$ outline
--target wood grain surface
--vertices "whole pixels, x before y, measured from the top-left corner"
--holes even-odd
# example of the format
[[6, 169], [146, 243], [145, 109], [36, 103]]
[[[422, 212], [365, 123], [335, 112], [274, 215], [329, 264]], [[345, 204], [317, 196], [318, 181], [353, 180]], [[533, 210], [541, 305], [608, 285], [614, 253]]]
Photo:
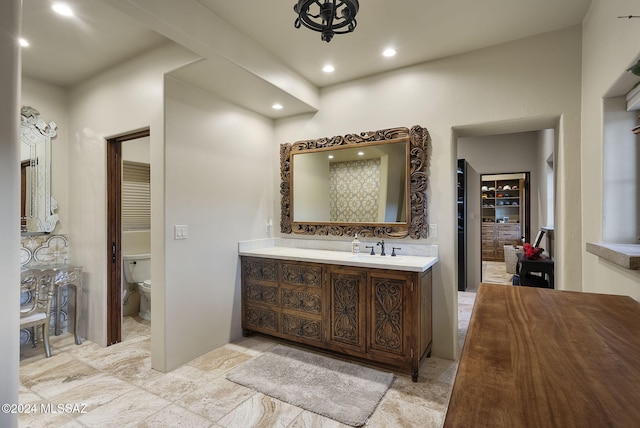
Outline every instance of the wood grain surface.
[[630, 297], [489, 284], [480, 284], [453, 389], [444, 427], [640, 427], [640, 304]]

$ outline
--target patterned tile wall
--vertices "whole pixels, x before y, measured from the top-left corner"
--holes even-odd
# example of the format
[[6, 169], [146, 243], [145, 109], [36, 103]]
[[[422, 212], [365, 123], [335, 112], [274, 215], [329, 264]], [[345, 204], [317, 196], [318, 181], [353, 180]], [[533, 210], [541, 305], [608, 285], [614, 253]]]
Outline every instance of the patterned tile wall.
[[26, 267], [37, 264], [63, 264], [68, 262], [68, 237], [65, 235], [38, 235], [36, 236], [22, 236], [20, 252], [21, 258], [21, 266]]
[[331, 162], [330, 167], [330, 221], [351, 222], [377, 222], [381, 174], [381, 159], [373, 159], [339, 162]]

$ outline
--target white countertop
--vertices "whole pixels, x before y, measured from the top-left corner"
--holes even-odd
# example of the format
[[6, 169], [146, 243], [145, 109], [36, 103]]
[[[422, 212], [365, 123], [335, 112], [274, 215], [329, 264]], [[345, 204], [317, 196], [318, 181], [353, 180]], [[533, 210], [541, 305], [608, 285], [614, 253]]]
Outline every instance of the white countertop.
[[352, 252], [315, 249], [274, 246], [273, 247], [239, 250], [239, 255], [256, 257], [269, 258], [330, 264], [336, 264], [348, 266], [399, 270], [417, 272], [424, 272], [438, 262], [438, 257], [399, 255], [394, 257], [390, 256], [390, 251], [386, 256], [376, 255], [372, 255], [365, 253], [352, 254]]

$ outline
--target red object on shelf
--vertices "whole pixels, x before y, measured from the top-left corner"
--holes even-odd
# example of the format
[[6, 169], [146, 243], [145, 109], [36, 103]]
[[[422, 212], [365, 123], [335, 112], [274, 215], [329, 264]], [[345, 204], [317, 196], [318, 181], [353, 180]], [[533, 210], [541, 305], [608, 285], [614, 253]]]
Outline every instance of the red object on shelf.
[[526, 258], [532, 260], [539, 259], [541, 253], [545, 250], [541, 247], [534, 247], [530, 244], [526, 242], [523, 246], [524, 254]]

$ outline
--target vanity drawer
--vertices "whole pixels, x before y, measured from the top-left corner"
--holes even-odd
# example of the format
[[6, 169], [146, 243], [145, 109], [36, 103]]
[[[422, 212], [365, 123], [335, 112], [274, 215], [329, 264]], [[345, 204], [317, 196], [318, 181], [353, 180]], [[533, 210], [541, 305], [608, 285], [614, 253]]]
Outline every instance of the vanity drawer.
[[279, 321], [278, 312], [273, 309], [257, 307], [246, 304], [243, 307], [243, 328], [247, 329], [249, 328], [258, 331], [275, 333], [279, 333]]
[[317, 265], [312, 265], [296, 263], [282, 263], [282, 284], [291, 285], [320, 288], [322, 287], [322, 268]]
[[320, 343], [322, 342], [322, 319], [300, 316], [290, 313], [281, 313], [281, 333], [285, 335], [285, 337], [291, 340], [297, 340], [302, 342], [309, 341]]
[[242, 276], [244, 281], [248, 281], [252, 280], [257, 281], [261, 281], [277, 283], [278, 281], [278, 262], [274, 260], [270, 259], [247, 257], [242, 257]]
[[263, 304], [275, 306], [279, 306], [279, 290], [277, 285], [273, 285], [265, 284], [254, 281], [246, 281], [243, 288], [243, 291], [245, 302], [251, 304]]
[[293, 288], [287, 287], [281, 287], [281, 295], [282, 309], [287, 310], [293, 310], [305, 313], [318, 315], [322, 313], [322, 301], [321, 290], [316, 291], [298, 287]]

